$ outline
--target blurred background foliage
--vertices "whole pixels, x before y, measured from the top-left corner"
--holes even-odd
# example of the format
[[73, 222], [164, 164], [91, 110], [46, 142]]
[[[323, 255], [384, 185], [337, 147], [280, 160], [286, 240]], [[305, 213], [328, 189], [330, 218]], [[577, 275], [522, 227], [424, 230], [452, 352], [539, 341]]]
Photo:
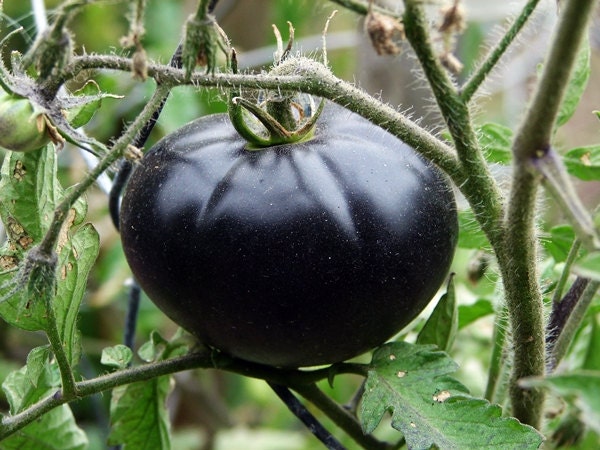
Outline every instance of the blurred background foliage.
[[[170, 404], [174, 427], [174, 449], [310, 450], [322, 448], [275, 397], [265, 383], [215, 371], [178, 373]], [[327, 38], [329, 59], [335, 75], [355, 83], [408, 113], [433, 130], [443, 129], [408, 47], [400, 56], [377, 56], [364, 34], [361, 18], [342, 9], [331, 22]], [[252, 71], [267, 69], [272, 62], [275, 40], [271, 25], [275, 24], [287, 39], [287, 20], [296, 28], [296, 50], [320, 59], [322, 30], [330, 13], [340, 7], [328, 1], [294, 0], [221, 0], [215, 14], [237, 51], [242, 69]], [[123, 321], [127, 300], [126, 284], [130, 275], [120, 247], [119, 238], [108, 217], [106, 196], [99, 188], [89, 192], [90, 219], [100, 232], [102, 247], [80, 318], [85, 356], [80, 372], [87, 378], [106, 370], [99, 365], [101, 349], [122, 341]], [[556, 15], [554, 2], [545, 2], [521, 37], [520, 42], [485, 85], [485, 94], [478, 97], [475, 118], [480, 123], [492, 120], [513, 128], [518, 122]], [[490, 313], [497, 302], [496, 279], [492, 270], [477, 278], [482, 253], [477, 249], [459, 249], [454, 265], [459, 302], [466, 307], [480, 301], [484, 311], [482, 317], [461, 329], [451, 355], [461, 366], [458, 376], [477, 396], [484, 393], [493, 325]], [[153, 81], [137, 82], [128, 74], [97, 72], [85, 74], [96, 80], [104, 91], [123, 96], [123, 99], [107, 99], [85, 131], [106, 143], [120, 134], [124, 125], [135, 117], [154, 89]], [[128, 33], [129, 1], [99, 0], [85, 7], [70, 26], [77, 44], [76, 52], [130, 54], [131, 50], [122, 48], [119, 40]], [[488, 47], [499, 35], [517, 4], [487, 0], [466, 0], [468, 27], [456, 44], [456, 54], [465, 67], [457, 78], [463, 81]], [[148, 0], [143, 43], [150, 59], [165, 64], [181, 38], [183, 22], [196, 7], [196, 0]], [[224, 91], [184, 87], [174, 90], [148, 144], [198, 116], [225, 110]], [[558, 139], [566, 148], [597, 142], [600, 125], [591, 110], [600, 109], [599, 66], [600, 31], [597, 22], [592, 32], [592, 79], [574, 120], [561, 129]], [[0, 321], [0, 377], [22, 365], [29, 349], [43, 343], [43, 336], [11, 329]], [[2, 35], [21, 26], [23, 31], [11, 39], [8, 47], [24, 52], [37, 33], [29, 1], [5, 0]], [[108, 395], [87, 399], [73, 405], [80, 422], [90, 432], [92, 450], [105, 448]], [[169, 337], [176, 329], [147, 299], [142, 300], [137, 337], [139, 347], [154, 329]], [[65, 185], [74, 183], [87, 168], [76, 149], [66, 147], [60, 154], [61, 174]], [[342, 403], [350, 401], [360, 380], [348, 377], [337, 379], [333, 390], [324, 384], [325, 391]], [[589, 205], [597, 204], [598, 188], [588, 182], [583, 195]], [[407, 339], [412, 339], [422, 323], [421, 318], [406, 331]], [[441, 2], [432, 2], [431, 17], [436, 20]], [[45, 1], [50, 18], [58, 0]], [[554, 223], [561, 221], [559, 213], [548, 208]], [[83, 76], [71, 83], [72, 90], [85, 81]], [[403, 2], [388, 1], [392, 10]], [[589, 339], [589, 331], [584, 330], [580, 339]], [[343, 443], [353, 449], [351, 440]], [[597, 437], [587, 437], [593, 443]], [[326, 426], [332, 425], [323, 417]]]

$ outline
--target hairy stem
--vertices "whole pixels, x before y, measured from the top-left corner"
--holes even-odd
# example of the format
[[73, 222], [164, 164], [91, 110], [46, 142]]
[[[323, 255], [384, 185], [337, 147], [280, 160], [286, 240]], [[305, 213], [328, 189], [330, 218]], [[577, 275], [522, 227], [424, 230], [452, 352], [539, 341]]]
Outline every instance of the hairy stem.
[[[346, 107], [351, 110], [365, 115], [368, 119], [401, 139], [453, 177], [459, 186], [467, 176], [461, 169], [453, 149], [393, 108], [384, 104], [364, 91], [336, 77], [323, 64], [303, 58], [289, 58], [276, 68], [280, 71], [287, 71], [287, 73], [246, 75], [238, 74], [218, 74], [210, 75], [195, 73], [187, 81], [183, 71], [162, 65], [150, 64], [148, 68], [148, 75], [157, 81], [175, 86], [189, 85], [228, 88], [245, 88], [299, 91], [324, 97]], [[131, 65], [130, 59], [110, 56], [90, 55], [75, 58], [63, 73], [63, 82], [74, 77], [83, 70], [103, 68], [128, 72]]]
[[[281, 385], [299, 386], [308, 385], [330, 377], [331, 371], [330, 367], [309, 371], [303, 370], [279, 369], [237, 359], [221, 353], [214, 353], [210, 351], [188, 353], [183, 356], [171, 358], [166, 360], [125, 369], [92, 379], [75, 383], [75, 389], [70, 393], [66, 392], [58, 392], [43, 399], [17, 414], [10, 416], [3, 416], [0, 425], [0, 441], [13, 434], [51, 410], [63, 404], [124, 385], [136, 382], [149, 380], [160, 376], [167, 375], [186, 370], [200, 368], [216, 368]], [[366, 375], [366, 366], [358, 364], [343, 363], [336, 365], [336, 374], [349, 374]], [[351, 428], [355, 429], [358, 424], [354, 424]]]
[[480, 66], [464, 84], [461, 90], [461, 97], [464, 102], [468, 103], [490, 73], [496, 66], [500, 59], [506, 52], [533, 13], [540, 0], [530, 0], [524, 7], [513, 23]]
[[67, 194], [55, 210], [53, 222], [44, 237], [40, 245], [40, 249], [47, 254], [52, 254], [56, 245], [61, 229], [69, 211], [72, 206], [111, 165], [118, 160], [131, 142], [133, 142], [138, 133], [152, 116], [154, 112], [162, 103], [164, 97], [171, 88], [169, 85], [159, 85], [153, 96], [140, 113], [136, 119], [121, 137], [117, 141], [109, 153], [103, 157], [96, 167], [79, 183], [71, 190]]
[[541, 424], [544, 396], [542, 390], [533, 390], [527, 391], [518, 386], [518, 382], [521, 378], [532, 376], [540, 376], [544, 375], [545, 359], [545, 350], [543, 306], [538, 278], [536, 254], [535, 227], [535, 204], [537, 191], [535, 178], [529, 170], [521, 164], [514, 168], [513, 181], [506, 220], [507, 232], [504, 246], [496, 251], [505, 290], [505, 299], [511, 324], [513, 351], [513, 368], [509, 387], [513, 415], [523, 422], [537, 428]]
[[561, 18], [545, 64], [541, 79], [513, 144], [514, 167], [509, 206], [505, 222], [507, 230], [505, 241], [501, 249], [497, 249], [497, 256], [502, 273], [513, 337], [514, 355], [510, 392], [513, 414], [521, 421], [537, 428], [541, 425], [544, 397], [540, 389], [525, 390], [517, 384], [522, 377], [543, 376], [545, 371], [545, 331], [542, 298], [538, 281], [535, 234], [535, 223], [536, 195], [541, 177], [537, 176], [533, 161], [549, 150], [556, 117], [576, 59], [578, 49], [587, 31], [587, 27], [595, 2], [588, 0], [571, 0], [563, 3]]
[[502, 231], [499, 226], [503, 213], [502, 196], [496, 183], [490, 172], [479, 145], [471, 122], [468, 104], [462, 99], [436, 54], [429, 32], [429, 23], [425, 14], [421, 0], [405, 0], [404, 26], [407, 38], [414, 50], [432, 89], [435, 98], [453, 139], [461, 165], [462, 179], [452, 177], [469, 202], [478, 221], [493, 246], [497, 246], [501, 241]]

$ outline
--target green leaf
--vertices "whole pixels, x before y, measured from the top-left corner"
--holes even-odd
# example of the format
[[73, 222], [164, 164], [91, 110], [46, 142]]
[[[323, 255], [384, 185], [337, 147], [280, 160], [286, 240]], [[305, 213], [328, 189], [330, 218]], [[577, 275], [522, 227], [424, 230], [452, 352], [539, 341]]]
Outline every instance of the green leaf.
[[158, 331], [155, 330], [150, 333], [150, 340], [141, 345], [138, 351], [138, 355], [143, 361], [148, 362], [152, 362], [158, 359], [168, 344], [168, 340], [163, 337]]
[[101, 357], [101, 364], [118, 368], [123, 370], [131, 362], [133, 354], [132, 350], [128, 347], [122, 344], [119, 344], [114, 346], [105, 348], [103, 349]]
[[446, 293], [442, 295], [436, 307], [417, 336], [416, 343], [424, 345], [431, 344], [436, 345], [440, 350], [449, 351], [453, 345], [458, 327], [457, 309], [455, 288], [453, 280], [455, 276], [452, 274], [448, 282]]
[[[77, 450], [87, 448], [88, 443], [86, 435], [78, 426], [68, 405], [61, 405], [45, 414], [15, 434], [3, 440], [0, 445], [1, 450], [47, 450]], [[28, 358], [28, 365], [9, 374], [2, 384], [3, 389], [10, 406], [10, 413], [15, 414], [20, 412], [42, 399], [58, 391], [60, 384], [60, 376], [56, 363], [40, 366], [33, 364], [33, 360], [39, 360], [43, 353], [40, 349]]]
[[92, 80], [88, 80], [82, 88], [74, 92], [72, 97], [63, 99], [67, 107], [67, 120], [73, 129], [81, 127], [88, 123], [92, 118], [97, 110], [101, 107], [102, 100], [105, 98], [122, 98], [112, 94], [102, 93], [97, 83]]
[[552, 257], [557, 262], [562, 262], [566, 260], [575, 239], [575, 234], [571, 225], [559, 225], [551, 229], [549, 233], [541, 236], [541, 242], [544, 248]]
[[495, 123], [486, 123], [476, 129], [480, 145], [485, 153], [485, 157], [488, 162], [501, 164], [505, 165], [510, 163], [512, 159], [512, 145], [513, 133], [511, 129], [502, 125]]
[[165, 339], [159, 332], [155, 330], [150, 333], [150, 340], [141, 345], [138, 351], [138, 355], [144, 362], [150, 362], [171, 357], [180, 356], [188, 352], [189, 348], [189, 344], [186, 338], [186, 334], [182, 329], [178, 329], [174, 336], [169, 340]]
[[[60, 244], [59, 253], [59, 272], [56, 295], [54, 301], [54, 306], [58, 329], [67, 355], [72, 366], [76, 365], [79, 361], [80, 353], [80, 332], [77, 326], [77, 319], [81, 303], [86, 290], [89, 273], [97, 257], [99, 249], [99, 237], [97, 232], [91, 224], [86, 224], [79, 228], [71, 238], [66, 234]], [[74, 210], [70, 210], [74, 221]]]
[[563, 158], [567, 171], [572, 175], [584, 181], [589, 181], [600, 180], [600, 145], [591, 145], [593, 146], [580, 147], [570, 150], [565, 154]]
[[578, 53], [577, 59], [560, 109], [556, 121], [556, 126], [559, 127], [565, 124], [573, 115], [579, 103], [587, 85], [591, 72], [590, 57], [591, 53], [589, 39], [586, 38], [582, 43]]
[[546, 387], [556, 394], [572, 400], [575, 405], [581, 410], [581, 417], [589, 427], [600, 434], [600, 371], [578, 371], [575, 372], [549, 376], [545, 378], [533, 378], [521, 380], [520, 384], [524, 387]]
[[57, 365], [55, 363], [43, 365], [43, 370], [38, 371], [37, 378], [32, 381], [33, 373], [28, 373], [29, 367], [25, 366], [18, 370], [11, 372], [5, 379], [2, 384], [2, 388], [5, 394], [10, 407], [10, 413], [15, 414], [19, 413], [27, 407], [35, 403], [44, 397], [50, 392], [60, 387], [60, 376]]
[[170, 377], [162, 376], [147, 381], [134, 383], [116, 388], [112, 392], [110, 413], [111, 417], [111, 430], [108, 440], [108, 445], [124, 445], [126, 449], [163, 450], [170, 450], [170, 427], [167, 409], [165, 404], [170, 388]]
[[46, 346], [37, 347], [31, 350], [27, 357], [27, 361], [26, 372], [29, 379], [33, 386], [36, 387], [39, 379], [49, 361], [52, 354], [49, 345], [44, 345]]
[[[0, 297], [7, 296], [15, 286], [10, 282], [16, 273], [16, 269], [24, 254], [41, 240], [53, 217], [53, 212], [60, 194], [60, 187], [56, 178], [56, 153], [49, 145], [38, 151], [26, 153], [7, 152], [0, 173], [0, 217], [5, 225], [8, 239], [0, 253], [2, 269], [10, 271], [0, 274]], [[0, 304], [0, 316], [9, 323], [20, 328], [31, 331], [44, 330], [46, 323], [46, 309], [42, 301], [32, 301], [19, 291]]]
[[374, 354], [365, 387], [360, 409], [360, 419], [365, 433], [373, 432], [387, 411], [392, 413], [392, 426], [404, 435], [407, 447], [413, 449], [428, 449], [434, 446], [443, 449], [473, 449], [490, 448], [537, 449], [543, 440], [542, 436], [533, 428], [519, 423], [516, 419], [503, 417], [500, 407], [489, 403], [485, 400], [471, 397], [463, 385], [447, 375], [456, 370], [457, 366], [444, 352], [434, 350], [433, 346], [420, 346], [399, 342], [380, 347]]
[[600, 281], [600, 252], [593, 252], [584, 256], [573, 265], [572, 270], [575, 274], [598, 281]]
[[1, 450], [82, 450], [87, 449], [89, 443], [85, 432], [77, 426], [71, 410], [68, 405], [62, 405], [46, 413], [38, 419], [25, 427], [17, 433], [3, 440], [0, 444]]
[[489, 242], [476, 219], [472, 209], [465, 209], [458, 212], [459, 232], [458, 247], [470, 249], [479, 249], [490, 248]]
[[482, 317], [489, 315], [494, 314], [495, 310], [491, 301], [486, 299], [478, 299], [475, 303], [467, 305], [460, 305], [458, 308], [458, 328], [459, 330], [469, 325]]

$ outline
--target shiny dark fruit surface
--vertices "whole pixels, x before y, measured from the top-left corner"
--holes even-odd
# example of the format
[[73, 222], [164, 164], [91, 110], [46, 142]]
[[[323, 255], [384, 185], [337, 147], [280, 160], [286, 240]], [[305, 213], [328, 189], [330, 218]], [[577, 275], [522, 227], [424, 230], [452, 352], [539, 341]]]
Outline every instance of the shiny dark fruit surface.
[[454, 197], [446, 178], [405, 144], [387, 132], [339, 106], [328, 103], [311, 140], [251, 151], [229, 122], [227, 114], [202, 117], [161, 140], [144, 157], [129, 180], [121, 206], [121, 232], [126, 257], [137, 280], [153, 302], [172, 319], [203, 342], [239, 358], [275, 366], [298, 367], [332, 363], [351, 358], [383, 343], [404, 327], [425, 308], [447, 276], [458, 234]]

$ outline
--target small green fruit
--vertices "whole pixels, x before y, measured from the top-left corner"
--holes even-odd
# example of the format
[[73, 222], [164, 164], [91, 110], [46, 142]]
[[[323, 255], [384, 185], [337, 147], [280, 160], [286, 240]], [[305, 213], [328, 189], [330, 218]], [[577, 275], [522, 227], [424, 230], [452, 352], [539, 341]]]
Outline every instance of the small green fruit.
[[0, 147], [10, 150], [20, 152], [28, 152], [36, 150], [44, 146], [50, 142], [50, 138], [48, 133], [46, 119], [42, 113], [38, 112], [27, 98], [17, 97], [4, 93], [0, 95]]

